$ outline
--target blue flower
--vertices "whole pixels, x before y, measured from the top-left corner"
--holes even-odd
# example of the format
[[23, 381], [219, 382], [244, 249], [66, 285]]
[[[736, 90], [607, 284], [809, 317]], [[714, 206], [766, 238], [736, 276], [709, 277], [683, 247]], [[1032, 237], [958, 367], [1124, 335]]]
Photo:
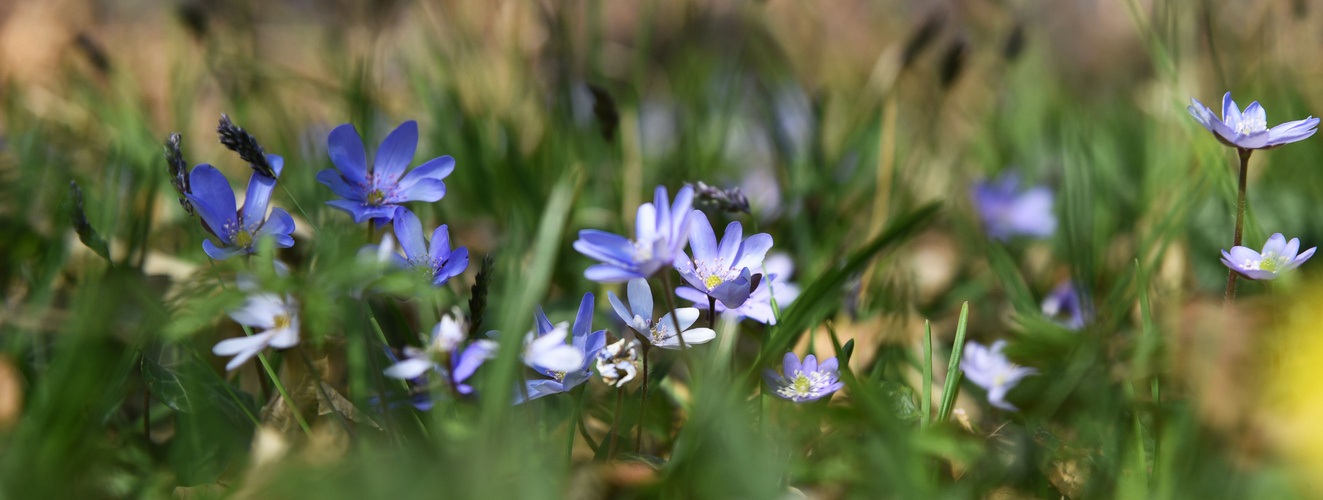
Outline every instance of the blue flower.
[[464, 246], [451, 251], [447, 225], [442, 225], [436, 228], [432, 234], [430, 244], [425, 240], [421, 223], [415, 214], [404, 208], [399, 208], [393, 220], [394, 231], [397, 239], [405, 254], [403, 258], [394, 253], [389, 257], [399, 265], [424, 276], [435, 286], [443, 286], [449, 278], [460, 275], [466, 270], [468, 263], [468, 250]]
[[1270, 129], [1266, 125], [1266, 112], [1257, 101], [1252, 103], [1242, 112], [1227, 91], [1223, 99], [1223, 115], [1220, 120], [1211, 110], [1196, 99], [1191, 98], [1192, 104], [1186, 109], [1202, 126], [1211, 132], [1225, 145], [1247, 150], [1260, 149], [1268, 149], [1305, 139], [1313, 135], [1319, 122], [1319, 118], [1309, 117], [1305, 119], [1284, 123]]
[[1087, 317], [1091, 315], [1091, 307], [1082, 296], [1072, 280], [1066, 280], [1055, 287], [1043, 300], [1041, 304], [1041, 309], [1044, 315], [1055, 320], [1063, 326], [1071, 330], [1081, 329], [1086, 323]]
[[[280, 208], [274, 208], [268, 217], [267, 210], [277, 179], [255, 172], [250, 178], [243, 207], [238, 209], [234, 193], [226, 177], [218, 170], [207, 164], [201, 164], [194, 167], [189, 175], [190, 192], [184, 194], [201, 218], [205, 229], [217, 237], [221, 245], [216, 245], [209, 239], [203, 242], [204, 251], [214, 259], [223, 260], [240, 253], [253, 254], [261, 238], [272, 237], [277, 248], [289, 248], [295, 243], [290, 234], [296, 229], [293, 220], [287, 212]], [[267, 159], [278, 176], [283, 168], [283, 158], [268, 154]]]
[[838, 362], [834, 356], [819, 364], [815, 356], [811, 354], [806, 356], [801, 364], [799, 357], [792, 352], [787, 352], [783, 359], [783, 372], [779, 374], [769, 368], [764, 370], [764, 380], [773, 390], [773, 395], [798, 403], [814, 401], [830, 395], [845, 385], [839, 381]]
[[[675, 311], [676, 321], [669, 312], [665, 314], [659, 319], [654, 319], [652, 293], [645, 279], [638, 278], [629, 281], [627, 288], [628, 307], [612, 292], [608, 290], [608, 298], [618, 316], [633, 330], [641, 335], [653, 345], [665, 349], [675, 350], [683, 348], [679, 340], [683, 339], [685, 347], [708, 342], [715, 338], [715, 331], [709, 328], [690, 328], [700, 316], [697, 308], [680, 308]], [[678, 335], [673, 331], [678, 327], [679, 331]]]
[[[525, 390], [517, 392], [515, 404], [552, 394], [566, 392], [588, 380], [591, 374], [591, 367], [598, 354], [604, 347], [606, 330], [590, 331], [593, 317], [594, 295], [588, 292], [583, 298], [571, 330], [571, 339], [568, 345], [581, 355], [578, 366], [568, 370], [559, 370], [540, 365], [537, 359], [528, 359], [530, 368], [549, 378], [543, 378], [525, 381]], [[546, 341], [554, 347], [564, 346], [564, 327], [557, 328], [549, 321], [539, 306], [535, 315], [536, 333], [543, 338], [557, 331], [560, 336], [557, 342]]]
[[1222, 251], [1222, 263], [1234, 271], [1251, 280], [1271, 280], [1277, 278], [1280, 274], [1294, 269], [1309, 259], [1317, 251], [1315, 247], [1299, 253], [1300, 242], [1298, 238], [1293, 238], [1288, 242], [1281, 233], [1276, 233], [1269, 238], [1260, 253], [1243, 246], [1233, 247], [1230, 252]]
[[1017, 235], [1036, 237], [1047, 237], [1053, 235], [1058, 221], [1053, 213], [1053, 193], [1048, 187], [1036, 186], [1021, 193], [1019, 176], [1011, 171], [992, 182], [976, 182], [971, 191], [972, 199], [988, 234], [999, 240], [1006, 241]]
[[756, 234], [742, 241], [742, 225], [737, 221], [729, 223], [719, 245], [711, 225], [704, 213], [695, 211], [689, 237], [693, 255], [692, 259], [682, 254], [675, 262], [674, 266], [684, 279], [695, 289], [715, 298], [726, 308], [738, 308], [751, 296], [751, 268], [761, 274], [764, 256], [773, 244], [772, 237], [765, 233]]
[[[745, 302], [737, 308], [728, 308], [719, 301], [715, 304], [717, 312], [737, 321], [742, 318], [748, 318], [761, 323], [775, 325], [776, 320], [772, 304], [773, 297], [779, 308], [783, 309], [796, 299], [800, 292], [800, 287], [787, 281], [793, 270], [793, 262], [785, 254], [774, 254], [766, 258], [762, 267], [764, 276]], [[707, 309], [709, 305], [706, 294], [696, 289], [688, 287], [678, 287], [675, 294], [683, 299], [692, 301], [697, 309]]]
[[455, 163], [451, 156], [436, 157], [405, 174], [414, 157], [418, 138], [416, 121], [406, 121], [388, 135], [377, 150], [372, 166], [369, 170], [363, 143], [355, 128], [349, 124], [339, 125], [328, 136], [328, 151], [335, 168], [322, 170], [316, 178], [343, 199], [328, 201], [328, 205], [349, 213], [357, 224], [372, 218], [378, 225], [383, 225], [393, 217], [399, 204], [410, 201], [436, 202], [445, 196], [446, 188], [442, 180], [453, 171]]
[[998, 340], [989, 348], [971, 340], [965, 345], [959, 367], [964, 371], [965, 377], [973, 383], [987, 390], [988, 400], [991, 405], [1007, 411], [1019, 411], [1016, 407], [1005, 401], [1005, 395], [1025, 377], [1038, 374], [1037, 369], [1019, 366], [1009, 361], [1002, 352], [1006, 344], [1006, 340]]
[[691, 221], [693, 194], [693, 187], [685, 186], [679, 191], [671, 205], [667, 206], [668, 192], [664, 186], [658, 186], [655, 192], [654, 203], [643, 203], [637, 210], [635, 229], [637, 238], [632, 241], [624, 237], [598, 230], [582, 230], [572, 246], [579, 252], [602, 263], [588, 267], [584, 274], [589, 280], [606, 283], [616, 283], [638, 278], [647, 278], [672, 265], [683, 250], [688, 240]]
[[[426, 383], [419, 379], [430, 371], [436, 372], [448, 383], [454, 384], [455, 391], [466, 396], [473, 392], [473, 388], [464, 382], [487, 360], [494, 356], [498, 346], [494, 341], [485, 339], [472, 342], [457, 355], [453, 355], [464, 337], [462, 325], [450, 317], [446, 315], [434, 328], [426, 349], [419, 349], [409, 346], [404, 349], [405, 358], [384, 370], [384, 375], [393, 378], [412, 381], [418, 384]], [[430, 409], [430, 400], [422, 407], [415, 400], [414, 406], [422, 410]]]

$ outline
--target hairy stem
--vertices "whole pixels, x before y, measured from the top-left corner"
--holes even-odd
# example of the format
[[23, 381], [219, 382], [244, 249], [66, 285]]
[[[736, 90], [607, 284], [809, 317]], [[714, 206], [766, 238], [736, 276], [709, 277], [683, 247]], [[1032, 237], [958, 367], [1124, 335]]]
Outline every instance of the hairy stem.
[[611, 432], [607, 458], [609, 460], [613, 459], [617, 439], [617, 435], [619, 431], [619, 427], [624, 388], [618, 388], [616, 392], [616, 403]]
[[[648, 396], [649, 385], [648, 364], [648, 357], [650, 349], [645, 348], [642, 354], [643, 361], [642, 386], [641, 388], [642, 394], [636, 434], [635, 453], [641, 452], [642, 441], [644, 429], [644, 418]], [[617, 412], [617, 420], [619, 411], [619, 401], [618, 399]]]
[[[1247, 149], [1239, 149], [1239, 169], [1238, 198], [1234, 232], [1233, 247], [1241, 245], [1242, 241], [1244, 215], [1246, 210], [1246, 198], [1248, 163], [1253, 150]], [[1234, 269], [1229, 269], [1226, 289], [1224, 297], [1224, 306], [1228, 306], [1234, 302], [1238, 275]]]

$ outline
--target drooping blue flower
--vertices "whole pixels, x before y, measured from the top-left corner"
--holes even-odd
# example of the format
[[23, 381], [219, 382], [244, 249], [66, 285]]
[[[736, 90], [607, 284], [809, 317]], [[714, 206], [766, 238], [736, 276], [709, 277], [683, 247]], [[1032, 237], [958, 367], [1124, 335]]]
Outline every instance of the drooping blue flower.
[[1231, 98], [1231, 93], [1227, 92], [1223, 99], [1223, 115], [1220, 120], [1206, 105], [1191, 97], [1192, 105], [1186, 109], [1202, 126], [1214, 134], [1217, 139], [1225, 145], [1247, 150], [1260, 149], [1268, 149], [1305, 139], [1313, 135], [1319, 122], [1319, 118], [1309, 117], [1305, 119], [1284, 123], [1270, 129], [1267, 127], [1266, 112], [1256, 100], [1242, 111]]
[[[777, 323], [772, 303], [774, 297], [778, 308], [783, 309], [797, 298], [800, 292], [799, 286], [787, 281], [793, 272], [793, 263], [789, 257], [783, 254], [773, 254], [766, 258], [760, 271], [765, 273], [757, 287], [743, 304], [735, 308], [728, 308], [720, 301], [716, 303], [716, 311], [733, 320], [737, 321], [742, 318], [748, 318], [761, 323], [773, 325]], [[688, 287], [680, 287], [675, 290], [678, 297], [694, 302], [694, 308], [707, 309], [709, 305], [706, 294], [696, 289]]]
[[396, 254], [390, 254], [390, 258], [399, 265], [424, 276], [435, 286], [442, 286], [452, 277], [460, 275], [466, 270], [468, 263], [468, 250], [464, 246], [451, 251], [447, 225], [441, 225], [433, 231], [430, 242], [424, 239], [421, 221], [410, 211], [400, 207], [393, 220], [394, 231], [397, 239], [405, 254], [403, 258]]
[[447, 190], [442, 180], [454, 170], [455, 162], [451, 156], [442, 156], [428, 161], [406, 173], [414, 157], [418, 138], [416, 121], [406, 121], [390, 133], [381, 144], [370, 169], [361, 137], [352, 125], [344, 124], [335, 128], [328, 137], [328, 151], [335, 168], [322, 170], [316, 178], [343, 199], [328, 201], [328, 205], [349, 213], [357, 224], [372, 218], [379, 226], [391, 221], [399, 204], [410, 201], [434, 202], [443, 198]]
[[[274, 207], [268, 217], [267, 210], [277, 179], [255, 172], [250, 178], [243, 207], [237, 208], [235, 195], [226, 177], [218, 170], [208, 164], [194, 166], [189, 175], [190, 192], [184, 194], [201, 218], [205, 229], [219, 240], [219, 246], [208, 239], [203, 242], [204, 251], [214, 259], [223, 260], [240, 253], [251, 254], [255, 252], [261, 238], [270, 237], [277, 248], [290, 248], [295, 242], [290, 235], [295, 229], [294, 221], [284, 209]], [[276, 155], [267, 155], [268, 161], [278, 176], [283, 168], [283, 159]]]
[[[579, 366], [570, 370], [558, 370], [543, 366], [535, 359], [528, 359], [530, 368], [547, 377], [525, 381], [525, 388], [516, 394], [516, 404], [551, 394], [566, 392], [590, 379], [592, 363], [605, 345], [606, 330], [591, 331], [594, 305], [594, 295], [588, 292], [584, 296], [570, 332], [571, 338], [568, 346], [582, 354]], [[549, 321], [540, 306], [536, 309], [535, 319], [536, 333], [541, 339], [555, 332], [561, 332], [561, 339], [558, 345], [564, 345], [563, 326], [559, 329]]]
[[1230, 252], [1222, 250], [1222, 263], [1245, 278], [1253, 280], [1271, 280], [1288, 271], [1295, 269], [1309, 259], [1316, 252], [1316, 246], [1303, 252], [1299, 252], [1300, 243], [1298, 238], [1293, 238], [1288, 242], [1281, 233], [1276, 233], [1269, 238], [1260, 253], [1243, 246], [1233, 247]]
[[729, 223], [719, 245], [714, 231], [705, 214], [695, 210], [689, 236], [693, 257], [682, 254], [676, 259], [674, 266], [688, 284], [695, 289], [717, 299], [725, 308], [738, 308], [750, 297], [751, 273], [762, 274], [763, 259], [773, 243], [772, 237], [766, 233], [758, 233], [742, 241], [742, 225], [737, 221]]
[[971, 191], [972, 199], [989, 236], [1005, 242], [1018, 235], [1034, 237], [1048, 237], [1054, 233], [1057, 225], [1057, 219], [1053, 212], [1053, 192], [1045, 186], [1035, 186], [1021, 193], [1019, 176], [1013, 172], [1008, 172], [991, 182], [976, 182]]
[[1041, 304], [1041, 309], [1044, 315], [1056, 321], [1063, 326], [1071, 330], [1082, 329], [1091, 313], [1091, 306], [1071, 280], [1066, 280], [1056, 286], [1043, 300]]
[[675, 321], [669, 312], [654, 320], [652, 292], [645, 279], [639, 278], [628, 281], [627, 289], [628, 307], [612, 292], [608, 290], [608, 299], [618, 316], [633, 330], [654, 346], [671, 350], [682, 349], [681, 338], [685, 347], [708, 342], [716, 337], [715, 331], [709, 328], [690, 328], [697, 320], [700, 314], [697, 308], [678, 308], [675, 312]]
[[1006, 344], [1006, 340], [998, 340], [989, 348], [970, 340], [964, 347], [960, 363], [960, 367], [967, 379], [986, 390], [989, 403], [998, 408], [1009, 411], [1019, 411], [1016, 407], [1005, 401], [1005, 395], [1025, 377], [1038, 374], [1036, 368], [1022, 367], [1010, 362], [1002, 352]]
[[779, 374], [769, 368], [763, 371], [764, 381], [773, 389], [773, 395], [798, 403], [814, 401], [827, 396], [842, 388], [845, 384], [839, 381], [838, 362], [834, 356], [819, 364], [815, 356], [810, 354], [805, 357], [802, 364], [798, 356], [792, 352], [787, 352], [783, 358], [783, 372]]
[[582, 230], [572, 246], [579, 252], [602, 263], [588, 267], [584, 274], [589, 280], [605, 283], [616, 283], [638, 278], [647, 278], [672, 265], [681, 254], [688, 240], [692, 213], [693, 189], [689, 186], [682, 187], [671, 204], [667, 206], [668, 192], [664, 186], [657, 186], [653, 203], [644, 203], [637, 209], [635, 229], [637, 237], [632, 241], [622, 236], [598, 230]]

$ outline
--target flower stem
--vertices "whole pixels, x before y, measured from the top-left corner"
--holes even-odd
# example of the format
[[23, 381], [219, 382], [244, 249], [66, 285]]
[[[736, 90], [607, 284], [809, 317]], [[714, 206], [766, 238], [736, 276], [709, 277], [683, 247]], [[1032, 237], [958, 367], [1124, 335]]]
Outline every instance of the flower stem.
[[312, 229], [314, 233], [319, 233], [319, 231], [312, 219], [297, 200], [290, 192], [284, 183], [279, 183], [279, 184], [286, 195], [293, 203], [298, 211], [299, 211]]
[[[1239, 156], [1239, 168], [1238, 199], [1233, 242], [1233, 247], [1241, 245], [1242, 241], [1244, 215], [1246, 210], [1246, 198], [1248, 163], [1253, 150], [1243, 148], [1238, 150]], [[1234, 302], [1237, 283], [1237, 272], [1233, 269], [1229, 269], [1226, 289], [1224, 297], [1224, 306], [1228, 306]]]
[[708, 300], [709, 306], [708, 312], [709, 328], [715, 330], [715, 310], [716, 298], [712, 296], [708, 296]]

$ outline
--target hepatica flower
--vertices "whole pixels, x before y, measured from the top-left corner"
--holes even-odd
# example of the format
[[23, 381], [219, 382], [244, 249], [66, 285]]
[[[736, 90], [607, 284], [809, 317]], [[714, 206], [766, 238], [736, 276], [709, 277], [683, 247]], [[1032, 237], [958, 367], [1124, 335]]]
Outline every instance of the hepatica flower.
[[1223, 98], [1223, 114], [1221, 119], [1211, 110], [1196, 99], [1191, 98], [1192, 104], [1186, 109], [1202, 126], [1214, 134], [1223, 144], [1245, 150], [1268, 149], [1305, 139], [1313, 135], [1319, 122], [1319, 118], [1309, 117], [1303, 120], [1291, 121], [1271, 128], [1267, 127], [1266, 112], [1258, 102], [1253, 102], [1241, 112], [1228, 91]]
[[618, 316], [632, 329], [641, 335], [654, 346], [673, 350], [682, 348], [679, 340], [683, 339], [685, 346], [706, 343], [715, 338], [715, 331], [708, 328], [690, 328], [700, 315], [697, 308], [680, 308], [676, 310], [679, 333], [676, 332], [677, 323], [673, 322], [671, 314], [667, 313], [659, 319], [653, 319], [653, 301], [651, 291], [645, 279], [640, 278], [629, 281], [627, 289], [628, 307], [612, 292], [608, 291], [608, 298]]
[[681, 188], [671, 205], [667, 206], [668, 192], [664, 186], [657, 186], [653, 203], [644, 203], [637, 209], [635, 229], [637, 237], [632, 241], [622, 236], [598, 230], [582, 230], [572, 247], [584, 255], [602, 262], [589, 267], [584, 274], [589, 280], [606, 283], [616, 283], [638, 278], [647, 278], [668, 267], [672, 266], [687, 244], [692, 213], [693, 189], [689, 185]]
[[[529, 366], [546, 378], [525, 381], [525, 390], [516, 395], [516, 404], [551, 394], [566, 392], [588, 380], [591, 374], [591, 366], [605, 344], [606, 330], [591, 331], [594, 303], [594, 295], [590, 293], [584, 295], [573, 325], [570, 330], [571, 338], [568, 346], [580, 354], [581, 360], [577, 366], [566, 370], [531, 364]], [[539, 339], [546, 338], [554, 332], [560, 332], [560, 343], [552, 348], [564, 347], [564, 325], [558, 328], [551, 323], [540, 307], [536, 310], [535, 319], [536, 332]]]
[[1091, 307], [1086, 303], [1073, 281], [1067, 280], [1056, 286], [1043, 300], [1041, 304], [1041, 309], [1044, 315], [1056, 321], [1063, 326], [1072, 330], [1078, 330], [1085, 325], [1087, 315], [1092, 314], [1087, 310]]
[[453, 157], [445, 156], [432, 159], [406, 173], [414, 157], [418, 138], [416, 121], [406, 121], [390, 133], [379, 146], [370, 169], [361, 137], [352, 125], [344, 124], [334, 128], [328, 138], [328, 153], [336, 169], [323, 169], [316, 178], [343, 199], [328, 201], [328, 205], [349, 213], [357, 224], [371, 218], [380, 226], [391, 220], [399, 204], [410, 201], [436, 202], [445, 196], [446, 190], [443, 179], [453, 171], [455, 163]]
[[607, 385], [621, 388], [637, 376], [640, 344], [637, 339], [622, 339], [609, 345], [597, 353], [596, 365], [598, 372], [602, 379]]
[[[783, 254], [774, 254], [766, 258], [760, 271], [765, 275], [745, 302], [738, 307], [729, 308], [719, 301], [715, 304], [716, 311], [736, 321], [742, 318], [748, 318], [764, 324], [777, 324], [772, 304], [773, 297], [782, 310], [797, 298], [800, 292], [800, 287], [787, 281], [793, 270], [793, 263], [789, 257]], [[675, 292], [680, 298], [694, 302], [694, 306], [699, 309], [707, 309], [709, 305], [706, 294], [696, 289], [688, 287], [678, 287]]]
[[772, 237], [765, 233], [758, 233], [742, 241], [742, 226], [738, 221], [729, 223], [719, 245], [712, 227], [704, 213], [695, 211], [689, 237], [693, 255], [692, 259], [682, 254], [676, 259], [674, 267], [691, 287], [717, 300], [727, 308], [736, 308], [745, 303], [751, 292], [751, 268], [761, 275], [764, 256], [772, 245]]
[[[494, 341], [484, 339], [475, 341], [459, 352], [459, 347], [465, 337], [462, 325], [449, 316], [445, 316], [434, 328], [425, 349], [420, 349], [409, 346], [404, 347], [405, 359], [394, 364], [382, 372], [389, 377], [406, 380], [414, 380], [424, 376], [430, 371], [437, 373], [460, 394], [467, 395], [473, 393], [473, 387], [465, 383], [483, 363], [494, 355], [498, 346]], [[421, 410], [431, 405], [420, 406]]]
[[975, 384], [987, 390], [989, 403], [998, 408], [1009, 411], [1019, 411], [1016, 407], [1005, 401], [1005, 395], [1025, 377], [1038, 374], [1036, 368], [1022, 367], [1010, 362], [1002, 352], [1006, 344], [1006, 340], [998, 340], [989, 348], [973, 341], [968, 342], [964, 347], [960, 368], [964, 371], [965, 377]]
[[393, 220], [394, 232], [406, 256], [402, 258], [395, 254], [388, 256], [398, 264], [423, 276], [435, 286], [443, 286], [449, 278], [460, 275], [466, 270], [468, 263], [468, 250], [464, 246], [451, 251], [447, 225], [441, 225], [433, 231], [430, 242], [424, 239], [422, 224], [415, 214], [404, 208], [399, 208]]
[[971, 191], [972, 199], [987, 232], [990, 236], [999, 240], [1006, 241], [1017, 235], [1036, 237], [1047, 237], [1052, 235], [1056, 229], [1057, 219], [1053, 212], [1053, 192], [1045, 186], [1036, 186], [1021, 192], [1019, 176], [1011, 171], [1002, 175], [994, 181], [975, 183]]
[[1243, 246], [1234, 246], [1230, 252], [1222, 250], [1222, 263], [1237, 273], [1250, 280], [1271, 280], [1277, 278], [1280, 274], [1294, 269], [1304, 263], [1315, 253], [1316, 247], [1299, 253], [1299, 238], [1293, 238], [1288, 242], [1281, 233], [1276, 233], [1269, 238], [1260, 253]]
[[[226, 177], [218, 170], [207, 164], [200, 164], [193, 168], [189, 175], [190, 192], [184, 194], [190, 204], [200, 216], [206, 230], [216, 236], [219, 246], [208, 239], [203, 242], [204, 251], [214, 259], [223, 260], [240, 253], [247, 254], [254, 253], [260, 239], [270, 237], [277, 248], [289, 248], [295, 243], [290, 234], [296, 229], [293, 220], [287, 212], [280, 208], [274, 208], [268, 217], [267, 210], [277, 179], [254, 172], [250, 178], [243, 207], [237, 208], [235, 195]], [[283, 159], [275, 155], [267, 155], [268, 161], [278, 176], [283, 166]]]
[[783, 359], [782, 373], [778, 374], [770, 368], [764, 370], [764, 380], [772, 389], [776, 396], [798, 403], [814, 401], [831, 394], [845, 385], [839, 381], [838, 362], [834, 356], [819, 364], [815, 356], [811, 354], [806, 356], [801, 364], [799, 357], [792, 352], [787, 352]]
[[278, 349], [285, 349], [297, 345], [299, 341], [299, 321], [296, 302], [288, 296], [284, 297], [271, 293], [259, 292], [249, 296], [241, 307], [230, 313], [231, 318], [242, 325], [262, 330], [250, 336], [227, 339], [216, 344], [213, 348], [213, 353], [219, 356], [234, 356], [226, 365], [226, 370], [233, 370], [269, 346]]

